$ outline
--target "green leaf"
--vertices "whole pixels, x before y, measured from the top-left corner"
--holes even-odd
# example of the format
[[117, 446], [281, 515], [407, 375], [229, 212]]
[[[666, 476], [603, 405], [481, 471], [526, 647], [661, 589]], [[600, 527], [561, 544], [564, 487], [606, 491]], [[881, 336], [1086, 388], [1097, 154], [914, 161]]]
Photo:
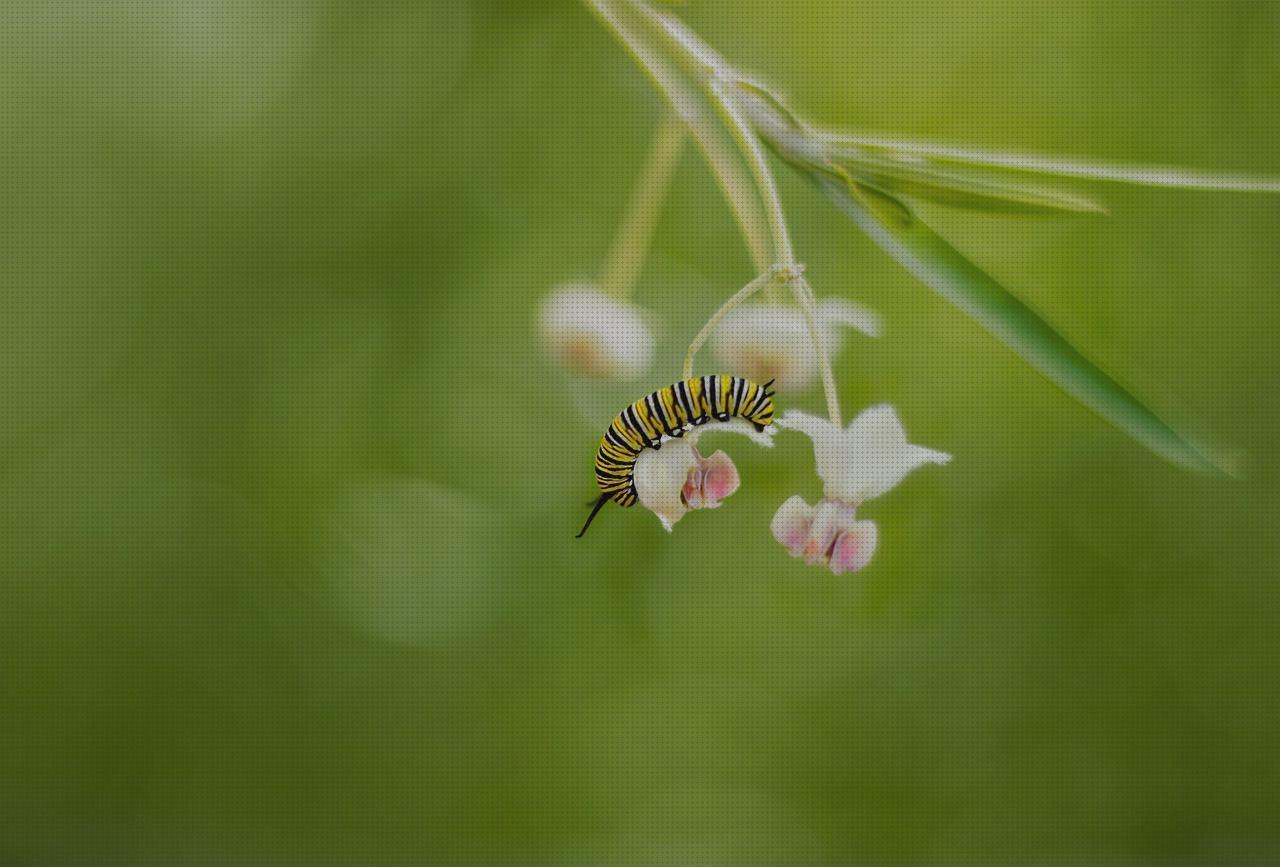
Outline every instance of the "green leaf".
[[859, 182], [891, 195], [905, 195], [959, 208], [1023, 214], [1045, 214], [1063, 212], [1088, 213], [1105, 213], [1105, 208], [1094, 200], [1066, 190], [1030, 183], [1004, 176], [989, 170], [945, 166], [925, 157], [908, 154], [899, 155], [884, 151], [845, 148], [831, 155], [830, 160]]
[[877, 158], [908, 165], [913, 158], [937, 169], [991, 170], [1009, 175], [1028, 174], [1052, 177], [1064, 177], [1166, 188], [1273, 193], [1280, 192], [1280, 176], [1196, 170], [1167, 166], [1134, 165], [1050, 155], [980, 149], [917, 140], [814, 131], [809, 135], [837, 160], [871, 161]]
[[869, 208], [862, 192], [822, 174], [814, 174], [822, 189], [859, 228], [907, 270], [986, 329], [1063, 390], [1158, 455], [1175, 464], [1195, 471], [1231, 474], [1229, 467], [1165, 423], [1128, 391], [1079, 352], [1047, 322], [917, 218], [887, 217], [885, 210]]
[[821, 171], [858, 184], [862, 189], [874, 189], [891, 197], [904, 195], [961, 208], [1023, 214], [1073, 213], [1097, 213], [1106, 211], [1098, 202], [1077, 193], [1049, 185], [1034, 183], [1003, 167], [955, 165], [924, 154], [850, 142], [812, 129], [793, 114], [777, 96], [758, 84], [738, 78], [734, 95], [762, 138], [782, 159], [807, 171]]

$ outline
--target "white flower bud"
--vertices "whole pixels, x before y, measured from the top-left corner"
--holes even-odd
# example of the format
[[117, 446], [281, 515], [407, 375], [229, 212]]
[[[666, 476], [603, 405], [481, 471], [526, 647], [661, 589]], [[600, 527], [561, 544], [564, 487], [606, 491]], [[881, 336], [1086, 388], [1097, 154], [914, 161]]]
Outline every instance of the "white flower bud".
[[645, 449], [637, 457], [634, 468], [634, 482], [636, 493], [642, 505], [657, 515], [666, 530], [672, 531], [674, 525], [688, 510], [681, 495], [690, 471], [696, 467], [699, 457], [696, 451], [689, 442], [682, 440], [667, 441], [659, 450]]
[[575, 374], [602, 378], [633, 379], [641, 375], [649, 366], [654, 350], [654, 336], [647, 322], [647, 312], [632, 303], [616, 298], [589, 284], [573, 284], [559, 288], [546, 297], [541, 309], [539, 325], [545, 349], [554, 360]]
[[[774, 380], [779, 391], [799, 391], [813, 384], [819, 373], [819, 361], [805, 317], [799, 306], [779, 303], [746, 304], [730, 312], [719, 325], [712, 337], [712, 349], [726, 369], [759, 382]], [[843, 347], [843, 328], [853, 328], [873, 337], [879, 333], [879, 318], [874, 312], [844, 298], [826, 298], [818, 304], [818, 322], [828, 354], [834, 358]]]

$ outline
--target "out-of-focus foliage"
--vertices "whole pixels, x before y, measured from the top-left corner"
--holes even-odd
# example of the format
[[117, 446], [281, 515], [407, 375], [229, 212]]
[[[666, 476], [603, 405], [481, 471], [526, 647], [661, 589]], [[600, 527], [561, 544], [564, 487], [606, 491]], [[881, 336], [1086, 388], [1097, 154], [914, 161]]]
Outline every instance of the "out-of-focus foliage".
[[[770, 452], [729, 442], [744, 485], [721, 509], [689, 515], [669, 537], [648, 513], [611, 509], [577, 542], [602, 423], [636, 393], [561, 379], [542, 358], [535, 317], [548, 289], [596, 273], [661, 109], [645, 79], [590, 14], [574, 2], [14, 2], [0, 5], [0, 446], [0, 861], [17, 864], [608, 863], [1258, 863], [1280, 859], [1280, 583], [1278, 198], [1099, 186], [1111, 215], [1026, 220], [922, 206], [933, 225], [1160, 411], [1245, 449], [1251, 469], [1239, 483], [1200, 478], [1166, 465], [1079, 407], [881, 255], [805, 181], [779, 167], [800, 255], [818, 292], [848, 294], [883, 314], [883, 337], [853, 342], [836, 370], [846, 408], [893, 402], [914, 438], [956, 456], [865, 511], [882, 527], [875, 564], [852, 580], [792, 562], [768, 533], [769, 516], [791, 494], [818, 495], [808, 442], [784, 433]], [[1280, 5], [1263, 2], [1062, 3], [748, 0], [670, 6], [732, 61], [762, 76], [816, 123], [984, 146], [1226, 170], [1277, 173]], [[664, 320], [651, 388], [675, 380], [686, 343], [718, 303], [753, 274], [717, 184], [689, 153], [636, 298]], [[785, 404], [816, 412], [821, 396], [805, 392]]]

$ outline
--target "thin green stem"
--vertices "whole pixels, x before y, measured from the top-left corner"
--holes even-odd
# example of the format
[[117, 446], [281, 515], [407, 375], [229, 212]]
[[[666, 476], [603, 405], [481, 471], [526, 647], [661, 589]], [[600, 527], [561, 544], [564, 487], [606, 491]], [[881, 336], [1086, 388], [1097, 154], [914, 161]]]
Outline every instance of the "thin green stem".
[[630, 298], [645, 261], [672, 177], [684, 148], [686, 133], [684, 124], [674, 113], [666, 112], [659, 124], [639, 180], [634, 190], [626, 213], [602, 269], [601, 284], [606, 291], [624, 301]]
[[731, 94], [724, 92], [730, 84], [712, 76], [708, 83], [708, 90], [713, 96], [737, 141], [756, 181], [761, 198], [765, 208], [777, 263], [786, 266], [795, 265], [794, 252], [784, 212], [773, 175], [768, 165], [764, 150], [756, 134]]
[[790, 283], [795, 298], [802, 310], [819, 364], [824, 395], [830, 419], [837, 428], [842, 427], [842, 417], [834, 375], [823, 331], [818, 320], [816, 300], [812, 289], [803, 277], [803, 268], [796, 263], [784, 212], [774, 179], [759, 139], [731, 93], [725, 93], [726, 83], [712, 79], [710, 87], [731, 126], [758, 183], [768, 216], [775, 249], [779, 255], [781, 268], [777, 269], [783, 280]]
[[702, 328], [691, 343], [684, 360], [682, 378], [687, 380], [692, 377], [693, 365], [696, 354], [727, 314], [762, 288], [776, 284], [779, 280], [782, 268], [775, 266], [748, 283], [721, 305]]
[[842, 417], [834, 375], [824, 333], [818, 319], [816, 299], [812, 289], [802, 275], [797, 274], [792, 281], [793, 294], [802, 309], [806, 323], [819, 363], [819, 368], [829, 416], [832, 423], [838, 428], [842, 428]]

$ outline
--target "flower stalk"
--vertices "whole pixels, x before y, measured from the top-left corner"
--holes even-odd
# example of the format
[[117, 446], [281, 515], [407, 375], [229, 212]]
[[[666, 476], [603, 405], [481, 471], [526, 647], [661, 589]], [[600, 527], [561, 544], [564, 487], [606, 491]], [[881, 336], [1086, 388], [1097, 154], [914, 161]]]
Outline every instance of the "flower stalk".
[[633, 191], [626, 214], [612, 244], [601, 273], [600, 286], [610, 294], [622, 300], [630, 299], [645, 261], [670, 183], [686, 142], [685, 123], [668, 111], [660, 121], [639, 179]]
[[762, 289], [777, 285], [781, 279], [782, 266], [775, 265], [740, 289], [717, 309], [694, 338], [685, 356], [682, 371], [682, 378], [689, 379], [693, 374], [693, 365], [696, 354], [702, 347], [723, 319], [734, 309]]
[[823, 330], [819, 325], [816, 299], [812, 289], [802, 275], [798, 274], [791, 282], [795, 296], [804, 313], [808, 330], [815, 349], [830, 422], [838, 428], [841, 424], [841, 413], [834, 376]]
[[762, 146], [755, 132], [732, 96], [732, 84], [715, 75], [708, 80], [707, 89], [713, 95], [730, 126], [755, 179], [760, 197], [765, 207], [775, 256], [775, 263], [785, 267], [796, 265], [795, 256], [785, 215], [775, 181]]

